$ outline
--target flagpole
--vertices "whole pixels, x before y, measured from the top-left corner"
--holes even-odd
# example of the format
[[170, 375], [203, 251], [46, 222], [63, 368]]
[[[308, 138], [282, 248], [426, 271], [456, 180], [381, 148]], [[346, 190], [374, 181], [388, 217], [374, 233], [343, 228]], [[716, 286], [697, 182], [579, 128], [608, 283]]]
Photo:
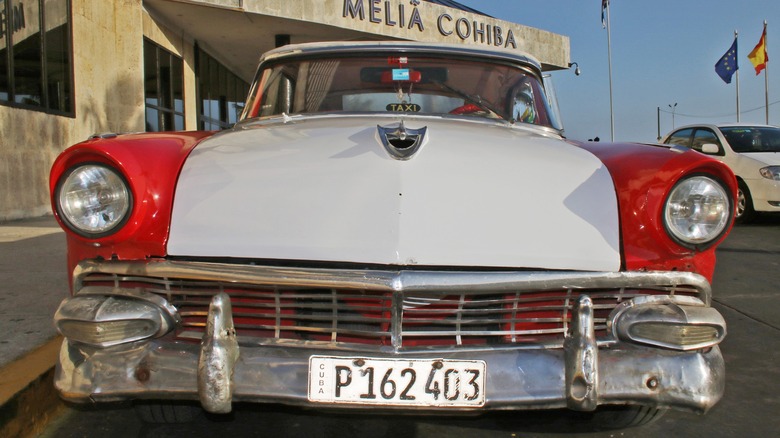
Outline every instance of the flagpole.
[[[768, 84], [768, 60], [765, 59], [764, 75], [765, 77], [765, 104], [766, 120], [766, 124], [769, 125], [769, 107]], [[764, 31], [763, 35], [764, 39], [764, 52], [767, 53], [767, 36], [766, 38], [767, 30], [767, 22], [768, 21], [764, 20]]]
[[607, 0], [606, 7], [606, 23], [608, 38], [608, 58], [609, 80], [610, 108], [611, 137], [611, 141], [615, 142], [615, 125], [614, 116], [613, 93], [612, 68], [612, 58], [611, 39], [610, 16], [610, 2]]
[[[740, 105], [739, 82], [739, 70], [738, 67], [735, 73], [736, 75], [736, 102], [737, 120], [738, 124], [740, 121]], [[738, 31], [736, 30], [734, 31], [735, 41], [737, 41], [738, 37]]]

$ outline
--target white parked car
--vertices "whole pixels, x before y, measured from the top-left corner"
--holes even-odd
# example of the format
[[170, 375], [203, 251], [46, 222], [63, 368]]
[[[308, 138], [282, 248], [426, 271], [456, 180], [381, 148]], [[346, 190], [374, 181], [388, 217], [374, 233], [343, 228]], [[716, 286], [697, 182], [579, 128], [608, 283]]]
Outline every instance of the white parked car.
[[772, 126], [739, 124], [725, 124], [721, 125], [701, 124], [680, 127], [664, 137], [663, 143], [686, 146], [712, 156], [728, 165], [736, 175], [738, 183], [737, 220], [745, 222], [753, 218], [756, 212], [780, 212], [780, 128]]

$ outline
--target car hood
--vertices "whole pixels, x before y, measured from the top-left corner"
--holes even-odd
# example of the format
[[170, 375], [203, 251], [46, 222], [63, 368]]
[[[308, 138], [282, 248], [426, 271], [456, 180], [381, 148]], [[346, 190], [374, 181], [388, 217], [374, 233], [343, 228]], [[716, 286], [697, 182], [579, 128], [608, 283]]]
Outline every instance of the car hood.
[[741, 153], [742, 156], [748, 157], [758, 162], [767, 164], [768, 165], [780, 165], [780, 153], [774, 152], [753, 152], [749, 153]]
[[427, 128], [420, 150], [408, 160], [393, 159], [381, 142], [378, 126], [397, 127], [401, 118], [353, 117], [321, 117], [274, 123], [251, 123], [217, 135], [197, 145], [185, 163], [176, 190], [167, 253], [176, 256], [297, 260], [399, 265], [532, 268], [613, 271], [620, 267], [618, 210], [614, 186], [608, 170], [596, 156], [539, 129], [438, 118], [407, 118], [404, 125], [411, 129]]

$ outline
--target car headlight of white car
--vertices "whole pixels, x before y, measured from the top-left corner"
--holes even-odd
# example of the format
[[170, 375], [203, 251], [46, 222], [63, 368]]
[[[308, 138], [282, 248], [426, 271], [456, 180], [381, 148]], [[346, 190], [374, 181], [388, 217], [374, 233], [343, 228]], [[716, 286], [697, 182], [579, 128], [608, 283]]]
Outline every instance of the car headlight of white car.
[[58, 184], [55, 196], [57, 210], [64, 223], [75, 232], [85, 237], [92, 238], [104, 237], [120, 229], [128, 217], [132, 207], [132, 195], [124, 178], [115, 170], [105, 165], [99, 164], [84, 164], [75, 167], [65, 174]]
[[672, 237], [685, 246], [693, 246], [698, 248], [714, 242], [728, 229], [733, 213], [733, 207], [725, 187], [714, 179], [703, 175], [697, 175], [682, 180], [675, 185], [668, 196], [664, 210], [664, 221], [667, 231]]
[[765, 178], [773, 180], [780, 181], [780, 166], [769, 166], [760, 169], [759, 171], [761, 175]]

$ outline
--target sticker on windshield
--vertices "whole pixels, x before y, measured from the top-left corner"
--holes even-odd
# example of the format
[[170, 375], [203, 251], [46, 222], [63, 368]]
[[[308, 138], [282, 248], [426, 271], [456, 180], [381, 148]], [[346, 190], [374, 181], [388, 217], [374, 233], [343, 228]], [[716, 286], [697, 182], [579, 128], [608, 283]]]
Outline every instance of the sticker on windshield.
[[406, 64], [408, 64], [408, 57], [391, 57], [389, 58], [388, 59], [388, 64], [391, 65], [397, 65], [402, 66]]
[[392, 77], [394, 81], [409, 81], [410, 79], [410, 70], [408, 69], [393, 69], [392, 72]]

